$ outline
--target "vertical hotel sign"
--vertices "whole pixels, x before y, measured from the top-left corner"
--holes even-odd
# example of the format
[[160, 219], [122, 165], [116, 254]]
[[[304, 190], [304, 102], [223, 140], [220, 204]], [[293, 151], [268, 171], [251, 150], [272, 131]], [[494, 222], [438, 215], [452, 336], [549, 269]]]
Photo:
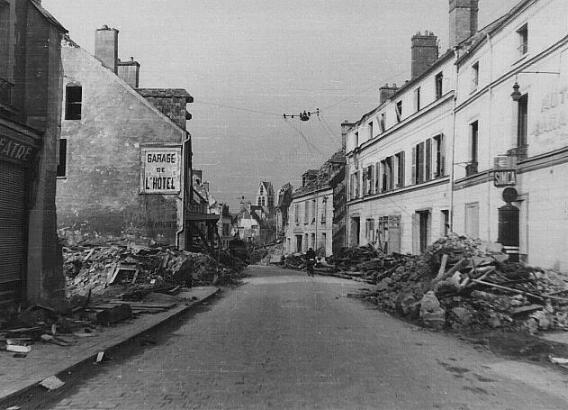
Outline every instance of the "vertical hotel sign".
[[141, 194], [179, 194], [181, 191], [181, 146], [161, 147], [148, 146], [146, 147], [141, 147]]

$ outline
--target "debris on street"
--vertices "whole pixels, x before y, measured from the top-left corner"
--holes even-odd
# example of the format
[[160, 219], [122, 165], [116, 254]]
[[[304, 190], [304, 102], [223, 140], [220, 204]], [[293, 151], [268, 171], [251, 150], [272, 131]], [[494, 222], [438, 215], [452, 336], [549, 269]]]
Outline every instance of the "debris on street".
[[235, 284], [242, 276], [241, 272], [245, 266], [243, 261], [222, 250], [215, 250], [215, 257], [205, 253], [180, 251], [173, 247], [153, 245], [142, 245], [121, 240], [93, 243], [83, 242], [63, 247], [66, 299], [62, 301], [51, 301], [29, 306], [15, 307], [0, 318], [0, 349], [25, 357], [31, 351], [33, 343], [41, 343], [70, 346], [80, 338], [91, 337], [97, 334], [102, 326], [112, 326], [132, 319], [142, 314], [153, 314], [166, 311], [176, 306], [193, 302], [186, 296], [188, 288], [199, 285]]
[[[373, 284], [374, 288], [362, 290], [359, 296], [376, 304], [384, 310], [415, 321], [427, 327], [438, 329], [502, 329], [514, 331], [526, 331], [531, 334], [546, 330], [568, 330], [568, 278], [554, 271], [548, 271], [509, 261], [500, 244], [484, 242], [480, 240], [451, 234], [433, 243], [423, 255], [385, 254], [371, 246], [345, 248], [339, 254], [329, 257], [316, 273], [345, 277]], [[304, 269], [303, 254], [294, 254], [284, 257], [283, 266], [294, 269]]]

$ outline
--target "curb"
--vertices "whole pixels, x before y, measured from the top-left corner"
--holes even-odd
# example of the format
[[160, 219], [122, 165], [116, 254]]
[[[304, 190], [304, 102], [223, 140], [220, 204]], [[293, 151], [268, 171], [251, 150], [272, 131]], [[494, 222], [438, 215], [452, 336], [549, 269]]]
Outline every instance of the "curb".
[[[120, 341], [109, 346], [104, 350], [105, 354], [123, 346], [130, 342], [134, 339], [145, 333], [153, 330], [179, 317], [220, 293], [221, 289], [217, 287], [215, 291], [201, 299], [190, 303], [180, 310], [167, 317], [160, 321], [155, 323], [140, 331]], [[41, 381], [37, 381], [17, 391], [0, 398], [0, 409], [3, 409], [11, 405], [15, 405], [19, 398], [34, 389], [39, 388]], [[96, 353], [86, 358], [80, 360], [74, 364], [60, 370], [51, 376], [57, 376], [71, 372], [76, 371], [86, 364], [94, 362], [96, 360], [98, 353]]]

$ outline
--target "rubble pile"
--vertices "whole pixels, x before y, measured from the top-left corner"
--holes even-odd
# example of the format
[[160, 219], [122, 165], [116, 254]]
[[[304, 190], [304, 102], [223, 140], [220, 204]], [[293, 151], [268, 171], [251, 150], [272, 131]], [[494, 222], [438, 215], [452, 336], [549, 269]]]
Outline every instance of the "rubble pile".
[[78, 245], [63, 248], [64, 262], [64, 271], [66, 278], [66, 295], [70, 297], [77, 295], [97, 295], [106, 293], [112, 285], [120, 285], [135, 288], [157, 288], [180, 285], [191, 286], [195, 284], [208, 284], [228, 281], [244, 268], [244, 263], [231, 257], [227, 252], [219, 252], [219, 264], [210, 255], [178, 250], [172, 247], [155, 246], [130, 245]]
[[260, 246], [255, 246], [251, 252], [250, 259], [252, 264], [259, 264], [265, 266], [273, 264], [281, 264], [284, 253], [284, 246], [281, 240], [268, 244]]
[[396, 255], [373, 257], [371, 252], [360, 257], [361, 247], [351, 251], [351, 261], [340, 258], [340, 266], [349, 274], [373, 278], [376, 288], [365, 292], [361, 296], [377, 304], [383, 309], [417, 321], [428, 327], [436, 328], [473, 329], [498, 328], [514, 330], [527, 330], [532, 333], [539, 330], [562, 329], [568, 330], [568, 279], [557, 273], [510, 262], [507, 255], [501, 252], [502, 246], [452, 234], [437, 241], [421, 256]]

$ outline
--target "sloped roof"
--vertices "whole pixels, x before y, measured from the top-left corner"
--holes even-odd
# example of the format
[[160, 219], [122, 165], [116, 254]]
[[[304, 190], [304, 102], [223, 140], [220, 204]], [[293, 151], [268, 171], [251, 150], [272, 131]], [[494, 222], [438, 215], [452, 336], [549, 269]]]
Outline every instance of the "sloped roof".
[[345, 153], [341, 150], [332, 155], [332, 157], [325, 162], [318, 170], [309, 170], [305, 173], [315, 174], [315, 179], [309, 182], [304, 186], [300, 187], [293, 192], [293, 197], [297, 197], [323, 188], [329, 188], [334, 176], [344, 168], [342, 166], [340, 170], [337, 169], [337, 165], [342, 165], [346, 164]]
[[181, 89], [175, 88], [176, 89], [168, 88], [137, 88], [136, 91], [146, 98], [170, 98], [174, 97], [179, 98], [185, 98], [188, 103], [193, 103], [193, 98], [185, 89]]
[[43, 7], [37, 0], [30, 0], [30, 2], [39, 13], [49, 22], [57, 28], [64, 33], [67, 33], [68, 31], [55, 17], [44, 8]]

